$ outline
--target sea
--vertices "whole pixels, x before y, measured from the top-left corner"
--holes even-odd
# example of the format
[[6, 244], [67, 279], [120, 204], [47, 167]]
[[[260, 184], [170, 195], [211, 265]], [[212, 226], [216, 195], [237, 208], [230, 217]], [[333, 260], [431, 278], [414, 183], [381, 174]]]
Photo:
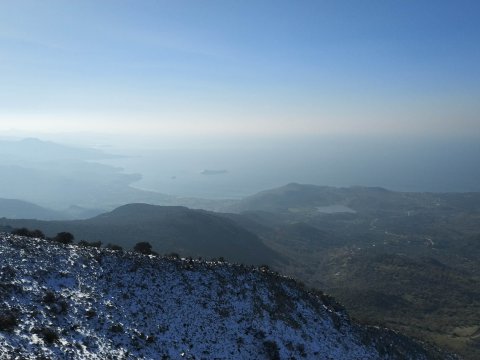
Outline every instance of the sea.
[[124, 173], [139, 173], [142, 179], [131, 185], [135, 187], [178, 196], [218, 199], [237, 199], [262, 191], [294, 182], [299, 183], [342, 187], [355, 186], [371, 186], [382, 187], [392, 190], [414, 192], [463, 192], [480, 191], [480, 140], [473, 138], [447, 138], [409, 137], [328, 137], [324, 136], [280, 139], [258, 139], [246, 141], [210, 142], [206, 145], [189, 144], [162, 146], [161, 142], [157, 145], [150, 143], [149, 148], [116, 148], [109, 150], [123, 156], [103, 162], [121, 168]]

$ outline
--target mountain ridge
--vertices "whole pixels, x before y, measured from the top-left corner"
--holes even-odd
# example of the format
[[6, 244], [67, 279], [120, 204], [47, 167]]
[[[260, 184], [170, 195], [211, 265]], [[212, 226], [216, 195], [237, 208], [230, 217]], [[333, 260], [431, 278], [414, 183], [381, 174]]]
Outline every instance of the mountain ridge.
[[18, 228], [23, 227], [42, 230], [47, 236], [54, 236], [57, 232], [67, 231], [72, 233], [77, 240], [97, 241], [101, 238], [104, 244], [111, 242], [130, 249], [138, 242], [146, 241], [150, 242], [154, 250], [163, 253], [177, 252], [183, 256], [201, 257], [205, 258], [224, 257], [231, 261], [240, 263], [253, 264], [272, 263], [283, 260], [281, 256], [266, 246], [258, 236], [245, 229], [232, 220], [220, 216], [211, 212], [200, 210], [194, 210], [180, 206], [161, 206], [137, 203], [125, 205], [111, 211], [86, 220], [60, 221], [48, 221], [0, 219], [0, 226]]
[[320, 293], [307, 291], [293, 280], [270, 273], [264, 269], [204, 261], [183, 260], [58, 244], [39, 239], [32, 239], [0, 234], [0, 252], [5, 255], [0, 258], [1, 278], [0, 296], [4, 300], [0, 309], [0, 359], [19, 355], [26, 359], [36, 359], [44, 357], [80, 359], [182, 359], [285, 359], [293, 357], [311, 359], [451, 359], [455, 357], [423, 348], [420, 344], [386, 329], [367, 327], [353, 323], [346, 312], [333, 301]]

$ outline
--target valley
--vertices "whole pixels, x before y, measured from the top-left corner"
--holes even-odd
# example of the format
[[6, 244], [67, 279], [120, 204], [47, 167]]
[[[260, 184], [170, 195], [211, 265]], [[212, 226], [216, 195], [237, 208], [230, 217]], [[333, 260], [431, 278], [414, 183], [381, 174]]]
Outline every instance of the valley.
[[41, 230], [49, 237], [61, 231], [70, 231], [77, 240], [97, 241], [102, 239], [103, 245], [114, 243], [130, 249], [139, 241], [148, 241], [160, 254], [177, 253], [181, 256], [208, 259], [226, 258], [229, 262], [260, 265], [265, 264], [282, 274], [295, 278], [314, 288], [321, 289], [332, 295], [350, 311], [353, 317], [364, 323], [385, 326], [459, 354], [466, 359], [475, 359], [480, 353], [480, 340], [478, 329], [480, 322], [480, 193], [403, 193], [364, 187], [338, 188], [296, 184], [292, 183], [280, 188], [270, 190], [236, 201], [225, 202], [221, 213], [177, 207], [131, 204], [86, 220], [64, 221], [48, 221], [0, 219], [0, 226], [5, 230], [22, 227]]

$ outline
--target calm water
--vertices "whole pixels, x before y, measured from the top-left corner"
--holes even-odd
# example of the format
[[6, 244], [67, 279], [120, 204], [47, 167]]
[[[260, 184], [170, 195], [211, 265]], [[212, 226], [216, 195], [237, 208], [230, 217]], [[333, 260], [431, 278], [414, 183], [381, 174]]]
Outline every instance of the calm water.
[[[322, 138], [324, 139], [302, 139], [295, 141], [248, 144], [243, 146], [203, 149], [164, 149], [160, 150], [122, 151], [130, 157], [107, 161], [110, 164], [122, 167], [127, 172], [142, 173], [143, 179], [133, 185], [137, 187], [175, 195], [211, 198], [238, 198], [263, 190], [293, 182], [339, 186], [363, 185], [368, 186], [382, 186], [393, 190], [410, 191], [480, 191], [480, 142], [473, 140], [459, 140], [429, 141], [422, 139], [359, 140]], [[201, 173], [205, 170], [227, 170], [226, 173], [207, 175]]]

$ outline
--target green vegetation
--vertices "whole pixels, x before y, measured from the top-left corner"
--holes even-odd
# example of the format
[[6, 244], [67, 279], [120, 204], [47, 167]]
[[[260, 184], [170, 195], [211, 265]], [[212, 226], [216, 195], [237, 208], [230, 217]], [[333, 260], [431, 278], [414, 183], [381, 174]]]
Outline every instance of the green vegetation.
[[10, 232], [14, 235], [23, 236], [27, 237], [36, 238], [45, 239], [45, 236], [43, 232], [37, 229], [35, 230], [30, 230], [24, 227], [22, 228], [14, 229]]
[[113, 211], [87, 220], [65, 221], [48, 221], [26, 220], [0, 219], [0, 228], [9, 226], [14, 228], [23, 227], [40, 229], [48, 236], [62, 232], [69, 232], [77, 238], [91, 243], [100, 240], [106, 243], [113, 243], [130, 250], [139, 242], [147, 241], [152, 245], [152, 249], [160, 253], [169, 253], [174, 252], [184, 256], [201, 257], [207, 259], [224, 257], [234, 262], [256, 265], [266, 262], [273, 263], [280, 261], [281, 256], [265, 245], [255, 234], [241, 226], [234, 221], [223, 217], [218, 214], [200, 210], [193, 210], [183, 207], [168, 207], [143, 204], [130, 204], [118, 208]]
[[152, 246], [150, 243], [146, 242], [139, 242], [134, 246], [133, 250], [142, 254], [150, 255], [151, 254], [156, 254], [156, 253], [152, 251]]
[[[258, 194], [237, 204], [237, 210], [244, 210], [242, 223], [262, 238], [266, 244], [290, 260], [283, 266], [273, 268], [302, 280], [308, 285], [325, 290], [346, 306], [350, 314], [364, 322], [384, 325], [458, 353], [467, 359], [480, 359], [480, 218], [480, 193], [464, 194], [401, 193], [375, 188], [355, 188], [341, 189], [291, 184], [284, 187]], [[341, 205], [356, 212], [320, 213], [317, 207]]]
[[[345, 306], [353, 317], [370, 324], [381, 324], [449, 350], [455, 351], [467, 359], [480, 359], [480, 194], [399, 193], [377, 188], [332, 188], [291, 184], [281, 188], [265, 192], [238, 202], [233, 209], [241, 213], [213, 213], [178, 207], [162, 207], [140, 204], [132, 204], [88, 220], [43, 222], [39, 221], [0, 219], [0, 228], [19, 227], [37, 228], [49, 235], [58, 232], [67, 231], [84, 240], [79, 245], [90, 246], [98, 239], [132, 249], [138, 242], [147, 242], [155, 250], [172, 257], [187, 256], [219, 259], [225, 257], [230, 261], [261, 265], [260, 271], [271, 269], [293, 277], [332, 295]], [[106, 245], [113, 250], [122, 250], [118, 245]]]
[[58, 242], [64, 244], [69, 244], [73, 243], [74, 239], [74, 235], [68, 232], [62, 231], [64, 232], [59, 232], [56, 236], [52, 238], [53, 241]]

